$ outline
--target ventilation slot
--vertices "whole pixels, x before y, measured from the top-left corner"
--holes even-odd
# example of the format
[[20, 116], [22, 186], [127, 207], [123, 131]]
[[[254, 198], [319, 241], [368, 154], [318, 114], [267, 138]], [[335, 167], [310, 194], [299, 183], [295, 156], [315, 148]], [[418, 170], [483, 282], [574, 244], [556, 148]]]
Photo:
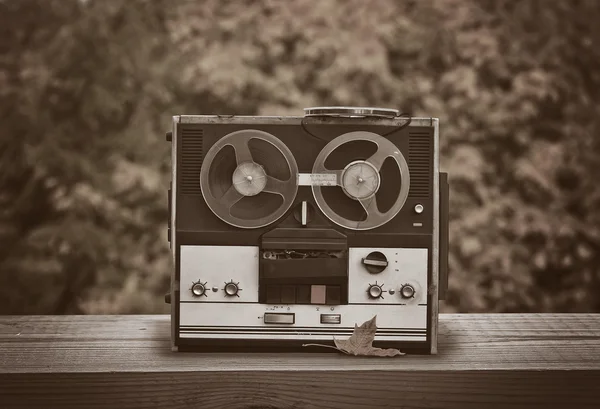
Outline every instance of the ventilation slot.
[[181, 147], [180, 188], [182, 194], [191, 195], [201, 195], [200, 180], [200, 173], [203, 157], [203, 130], [195, 128], [183, 128], [181, 131]]
[[408, 162], [410, 174], [410, 183], [409, 198], [415, 198], [424, 199], [429, 198], [431, 194], [432, 170], [432, 134], [431, 130], [411, 130], [409, 137], [409, 149]]

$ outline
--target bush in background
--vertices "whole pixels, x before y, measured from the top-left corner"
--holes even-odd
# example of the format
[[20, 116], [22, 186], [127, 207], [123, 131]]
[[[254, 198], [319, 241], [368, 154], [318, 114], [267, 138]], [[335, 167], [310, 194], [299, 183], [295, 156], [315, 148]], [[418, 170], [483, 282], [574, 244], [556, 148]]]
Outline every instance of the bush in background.
[[218, 1], [48, 0], [30, 1], [0, 0], [0, 285], [0, 312], [17, 314], [114, 313], [145, 313], [168, 312], [162, 298], [169, 286], [170, 257], [166, 235], [166, 191], [170, 177], [169, 145], [163, 140], [172, 115], [181, 113], [300, 114], [303, 107], [318, 105], [357, 105], [397, 107], [414, 115], [440, 117], [442, 130], [442, 167], [451, 177], [451, 222], [450, 293], [444, 310], [465, 312], [600, 311], [600, 188], [595, 179], [600, 163], [600, 140], [596, 137], [600, 120], [600, 3], [592, 0], [561, 2], [500, 0], [392, 1]]

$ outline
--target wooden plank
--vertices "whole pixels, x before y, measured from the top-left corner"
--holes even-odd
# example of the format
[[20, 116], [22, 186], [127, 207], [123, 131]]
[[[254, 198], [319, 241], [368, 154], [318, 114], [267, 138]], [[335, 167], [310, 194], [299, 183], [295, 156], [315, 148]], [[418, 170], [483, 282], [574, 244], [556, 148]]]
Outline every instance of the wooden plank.
[[435, 356], [407, 356], [395, 358], [368, 358], [331, 354], [228, 354], [176, 353], [169, 350], [170, 320], [169, 316], [46, 316], [0, 317], [0, 407], [110, 407], [127, 408], [150, 407], [189, 408], [367, 408], [390, 407], [464, 408], [497, 407], [596, 407], [600, 399], [600, 316], [587, 314], [531, 315], [442, 315], [440, 319], [439, 355]]

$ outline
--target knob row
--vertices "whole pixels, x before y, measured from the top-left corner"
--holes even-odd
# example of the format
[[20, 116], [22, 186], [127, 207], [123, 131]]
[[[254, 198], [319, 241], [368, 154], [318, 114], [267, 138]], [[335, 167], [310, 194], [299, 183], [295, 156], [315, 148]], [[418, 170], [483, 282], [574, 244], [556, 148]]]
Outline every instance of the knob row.
[[[378, 284], [376, 281], [375, 284], [369, 284], [367, 291], [368, 295], [371, 299], [375, 299], [384, 298], [382, 293], [387, 292], [391, 295], [395, 294], [395, 289], [385, 290], [383, 288], [384, 284]], [[412, 285], [408, 284], [404, 284], [400, 289], [399, 294], [403, 299], [409, 299], [414, 298], [416, 291]]]
[[[222, 289], [225, 293], [225, 295], [231, 297], [235, 296], [239, 297], [238, 293], [242, 290], [239, 286], [239, 281], [237, 284], [232, 280], [229, 282], [225, 282]], [[208, 289], [206, 282], [197, 281], [192, 284], [191, 289], [192, 294], [197, 297], [206, 296]], [[216, 292], [219, 290], [217, 287], [213, 287], [211, 291]]]

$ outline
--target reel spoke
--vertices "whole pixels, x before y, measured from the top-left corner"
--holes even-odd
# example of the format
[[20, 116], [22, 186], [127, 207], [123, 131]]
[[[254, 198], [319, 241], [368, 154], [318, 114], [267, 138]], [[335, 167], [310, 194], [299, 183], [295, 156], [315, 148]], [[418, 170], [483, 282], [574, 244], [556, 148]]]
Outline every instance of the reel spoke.
[[267, 180], [266, 185], [263, 190], [263, 192], [278, 194], [284, 196], [287, 189], [287, 182], [274, 178], [270, 176], [266, 176]]
[[238, 166], [245, 162], [254, 162], [248, 145], [249, 139], [245, 138], [240, 138], [238, 139], [234, 139], [230, 142], [235, 151], [236, 161]]
[[391, 152], [387, 151], [380, 146], [379, 146], [377, 151], [370, 157], [365, 161], [369, 163], [379, 172], [386, 158], [390, 156]]
[[220, 199], [223, 204], [228, 208], [226, 209], [230, 209], [238, 202], [244, 197], [244, 195], [238, 192], [238, 191], [233, 184], [225, 193]]
[[381, 215], [377, 206], [376, 196], [375, 195], [371, 196], [371, 197], [363, 199], [358, 199], [359, 202], [362, 206], [367, 214], [367, 217], [370, 218], [372, 214], [373, 215]]

